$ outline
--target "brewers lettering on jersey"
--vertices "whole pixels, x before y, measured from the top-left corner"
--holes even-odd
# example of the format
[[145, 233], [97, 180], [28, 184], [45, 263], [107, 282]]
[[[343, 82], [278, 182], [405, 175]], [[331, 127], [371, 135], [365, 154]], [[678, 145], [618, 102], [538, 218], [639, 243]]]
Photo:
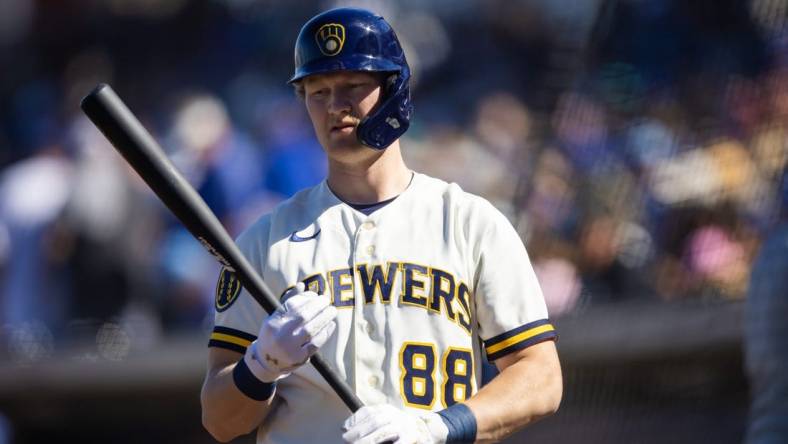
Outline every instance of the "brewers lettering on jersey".
[[[318, 185], [299, 192], [245, 230], [236, 242], [270, 288], [281, 296], [286, 309], [268, 315], [240, 285], [231, 270], [223, 269], [217, 282], [215, 324], [210, 339], [209, 369], [203, 389], [203, 422], [215, 438], [225, 441], [256, 428], [258, 443], [352, 442], [356, 443], [401, 442], [441, 443], [499, 439], [557, 409], [562, 392], [560, 367], [553, 342], [557, 335], [549, 320], [543, 297], [523, 243], [509, 221], [485, 199], [463, 191], [459, 186], [410, 170], [402, 160], [399, 137], [408, 129], [412, 111], [408, 82], [410, 71], [394, 32], [380, 16], [365, 10], [341, 7], [318, 15], [304, 25], [296, 44], [296, 73], [290, 81], [305, 102], [317, 136], [329, 159], [329, 176]], [[317, 349], [366, 405], [353, 415], [307, 361]], [[482, 388], [481, 367], [485, 359], [496, 364], [501, 374]]]

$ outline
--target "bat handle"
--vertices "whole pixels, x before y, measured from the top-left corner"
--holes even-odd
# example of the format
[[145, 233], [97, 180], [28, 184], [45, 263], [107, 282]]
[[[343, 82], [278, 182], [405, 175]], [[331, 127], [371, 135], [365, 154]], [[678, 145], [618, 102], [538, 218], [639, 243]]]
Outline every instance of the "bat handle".
[[338, 381], [334, 376], [336, 374], [318, 353], [310, 357], [310, 361], [313, 366], [325, 379], [328, 383], [335, 391], [349, 409], [354, 413], [360, 409], [364, 404], [351, 390], [349, 385], [340, 383]]

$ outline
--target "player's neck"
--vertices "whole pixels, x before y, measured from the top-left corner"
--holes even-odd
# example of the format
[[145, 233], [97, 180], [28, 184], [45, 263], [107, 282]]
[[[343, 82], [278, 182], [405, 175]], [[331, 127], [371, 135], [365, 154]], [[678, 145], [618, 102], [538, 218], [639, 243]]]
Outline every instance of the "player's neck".
[[400, 194], [407, 188], [413, 174], [406, 166], [400, 152], [398, 140], [379, 155], [361, 162], [347, 163], [329, 159], [328, 184], [333, 192], [341, 199], [346, 202], [365, 204], [380, 202], [395, 197]]

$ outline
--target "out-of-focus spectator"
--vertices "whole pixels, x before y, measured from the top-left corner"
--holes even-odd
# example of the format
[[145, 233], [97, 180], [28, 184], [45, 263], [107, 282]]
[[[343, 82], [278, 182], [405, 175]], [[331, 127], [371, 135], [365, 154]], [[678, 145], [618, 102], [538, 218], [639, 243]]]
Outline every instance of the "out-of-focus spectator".
[[[49, 242], [56, 221], [67, 202], [74, 182], [74, 170], [59, 146], [51, 146], [40, 150], [34, 155], [5, 169], [0, 176], [0, 222], [8, 236], [7, 258], [5, 262], [0, 300], [0, 324], [9, 330], [9, 340], [14, 341], [25, 331], [30, 332], [31, 342], [40, 342], [42, 346], [51, 348], [52, 331], [61, 332], [67, 319], [67, 300], [65, 292], [67, 277], [63, 272], [61, 258], [58, 251]], [[10, 350], [23, 353], [17, 357], [24, 360], [38, 354], [28, 347], [19, 348], [16, 344], [9, 344]], [[30, 356], [23, 356], [30, 350]]]
[[[140, 181], [94, 126], [83, 116], [74, 116], [70, 123], [69, 139], [74, 148], [72, 185], [62, 212], [50, 237], [51, 249], [57, 253], [67, 274], [66, 293], [63, 298], [69, 320], [64, 337], [70, 342], [99, 344], [99, 335], [111, 329], [132, 341], [140, 340], [149, 342], [149, 336], [157, 336], [158, 316], [153, 313], [155, 305], [152, 296], [157, 281], [151, 271], [152, 256], [149, 251], [155, 243], [161, 229], [158, 208], [152, 207], [144, 189], [139, 185]], [[144, 332], [139, 337], [134, 335], [132, 319], [124, 319], [130, 304], [141, 309], [137, 313], [146, 315]], [[128, 332], [119, 326], [127, 323]]]
[[[433, 126], [423, 138], [405, 137], [403, 155], [409, 164], [420, 165], [421, 172], [441, 178], [450, 182], [455, 182], [468, 192], [486, 196], [507, 215], [511, 215], [511, 197], [516, 185], [516, 177], [508, 172], [506, 163], [489, 151], [477, 140], [458, 126], [449, 124]], [[475, 171], [484, 172], [481, 174], [471, 174]]]
[[579, 254], [578, 261], [582, 277], [583, 293], [583, 298], [594, 304], [636, 299], [644, 299], [652, 296], [651, 291], [643, 275], [629, 268], [630, 263], [622, 261], [622, 249], [625, 232], [623, 221], [604, 214], [590, 216], [580, 228], [577, 239]]
[[[209, 94], [190, 94], [181, 101], [176, 111], [169, 140], [175, 148], [173, 155], [174, 162], [221, 221], [232, 231], [236, 231], [236, 213], [242, 210], [242, 202], [252, 201], [256, 192], [261, 188], [264, 160], [260, 152], [243, 133], [234, 128], [230, 120], [224, 103], [218, 98]], [[215, 261], [181, 224], [173, 220], [163, 235], [160, 252], [160, 266], [164, 273], [165, 287], [164, 297], [160, 306], [166, 325], [175, 330], [201, 328], [213, 303], [213, 286], [220, 267]]]
[[528, 108], [519, 98], [508, 92], [495, 92], [482, 97], [475, 112], [473, 132], [481, 147], [485, 148], [502, 170], [502, 176], [491, 174], [480, 175], [487, 178], [487, 183], [476, 191], [486, 196], [511, 218], [515, 218], [517, 214], [516, 206], [517, 193], [521, 185], [531, 176], [534, 153], [533, 139], [531, 141], [531, 114]]
[[553, 117], [553, 123], [557, 142], [575, 168], [585, 174], [595, 174], [602, 173], [611, 161], [612, 153], [609, 148], [608, 127], [606, 110], [590, 96], [574, 92], [570, 92], [563, 95], [560, 99]]
[[686, 253], [686, 262], [690, 271], [696, 274], [707, 285], [715, 287], [725, 296], [735, 298], [743, 296], [749, 271], [745, 248], [740, 242], [734, 239], [730, 232], [719, 226], [707, 225], [699, 228], [692, 233], [687, 242]]
[[55, 222], [68, 201], [75, 177], [73, 168], [60, 147], [54, 146], [41, 150], [26, 160], [18, 162], [5, 170], [0, 178], [0, 216], [10, 241], [10, 257], [6, 262], [6, 278], [4, 283], [1, 314], [4, 323], [15, 324], [36, 320], [42, 321], [50, 325], [57, 325], [62, 322], [65, 308], [57, 295], [58, 286], [40, 277], [52, 275], [54, 262], [47, 244], [48, 236]]
[[484, 196], [505, 214], [514, 220], [517, 212], [513, 207], [516, 193], [520, 179], [526, 174], [529, 156], [530, 114], [525, 105], [517, 98], [507, 93], [495, 92], [484, 96], [480, 99], [472, 117], [473, 121], [472, 132], [455, 125], [444, 123], [432, 126], [423, 138], [406, 137], [404, 156], [409, 163], [423, 165], [423, 172], [460, 185], [464, 190]]
[[658, 162], [669, 158], [675, 156], [678, 150], [678, 142], [677, 137], [673, 130], [663, 122], [657, 119], [647, 118], [635, 121], [626, 129], [624, 151], [635, 160], [637, 167], [642, 168], [646, 170]]

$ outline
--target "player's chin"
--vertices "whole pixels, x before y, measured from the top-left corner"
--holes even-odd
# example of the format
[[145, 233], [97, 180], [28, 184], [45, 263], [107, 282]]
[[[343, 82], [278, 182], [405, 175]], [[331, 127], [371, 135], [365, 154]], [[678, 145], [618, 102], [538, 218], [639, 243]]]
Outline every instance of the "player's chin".
[[331, 151], [339, 151], [358, 150], [364, 146], [360, 143], [356, 135], [356, 131], [348, 132], [336, 132], [332, 131], [327, 137], [327, 141]]

